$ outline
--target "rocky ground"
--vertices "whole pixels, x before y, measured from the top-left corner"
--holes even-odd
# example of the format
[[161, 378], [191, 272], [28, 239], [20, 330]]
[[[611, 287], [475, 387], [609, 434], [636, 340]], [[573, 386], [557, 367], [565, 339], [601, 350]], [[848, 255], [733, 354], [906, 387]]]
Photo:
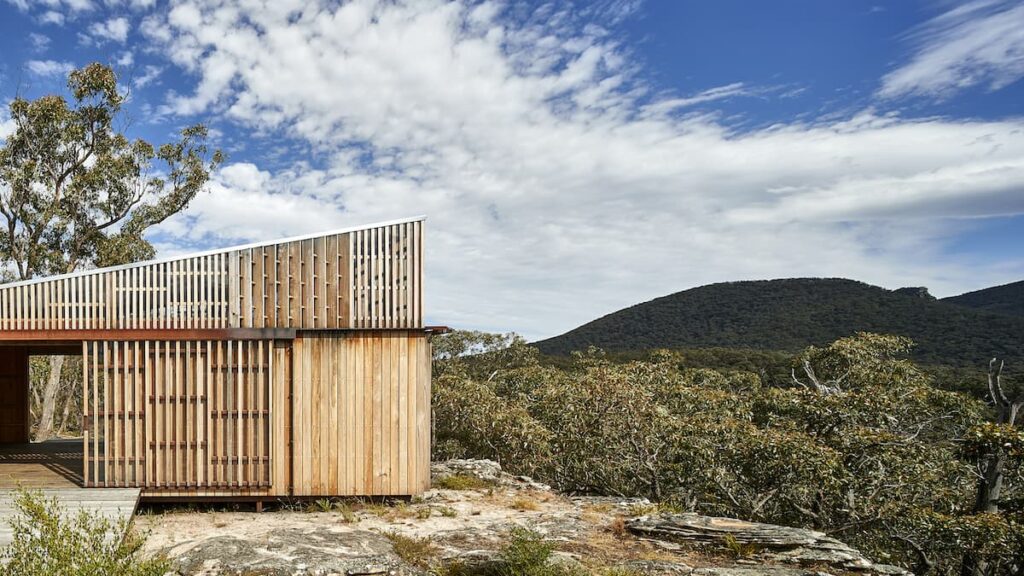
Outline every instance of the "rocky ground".
[[413, 502], [319, 501], [262, 513], [179, 509], [143, 512], [135, 520], [136, 529], [149, 534], [144, 553], [169, 557], [178, 576], [223, 574], [275, 576], [402, 574], [474, 574], [499, 564], [518, 527], [531, 530], [556, 548], [547, 562], [566, 574], [625, 575], [744, 576], [907, 575], [902, 569], [875, 564], [847, 545], [812, 531], [688, 514], [663, 513], [643, 499], [568, 498], [526, 478], [516, 478], [502, 472], [497, 464], [486, 461], [454, 461], [434, 465], [435, 488]]

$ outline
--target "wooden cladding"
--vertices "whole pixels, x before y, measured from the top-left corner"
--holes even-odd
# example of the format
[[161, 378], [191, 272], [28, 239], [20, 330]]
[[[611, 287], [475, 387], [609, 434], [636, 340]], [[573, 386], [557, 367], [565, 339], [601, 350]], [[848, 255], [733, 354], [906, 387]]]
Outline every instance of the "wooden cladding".
[[430, 344], [423, 331], [388, 330], [384, 331], [300, 331], [294, 341], [88, 341], [83, 343], [85, 485], [91, 487], [142, 487], [147, 496], [226, 496], [235, 495], [280, 496], [416, 495], [429, 487], [430, 422]]
[[283, 451], [283, 445], [271, 446], [281, 431], [270, 426], [276, 417], [276, 405], [271, 388], [275, 354], [274, 341], [103, 341], [83, 343], [85, 485], [91, 487], [141, 487], [149, 489], [238, 488], [270, 487], [272, 481], [273, 453]]
[[423, 222], [416, 220], [309, 238], [234, 249], [160, 262], [146, 263], [0, 286], [0, 330], [192, 329], [245, 328], [345, 329], [418, 328], [423, 326], [422, 284]]
[[106, 271], [100, 270], [80, 275], [0, 288], [0, 330], [30, 330], [51, 329], [72, 330], [95, 329], [187, 329], [224, 328], [229, 326], [229, 291], [228, 272], [229, 254], [215, 254]]
[[430, 423], [430, 358], [429, 343], [422, 333], [398, 331], [349, 333], [341, 339], [328, 334], [304, 333], [294, 341], [292, 368], [294, 381], [291, 411], [293, 450], [293, 495], [403, 495], [418, 494], [429, 487]]
[[415, 328], [423, 326], [422, 288], [423, 258], [422, 221], [369, 229], [350, 233], [350, 289], [350, 328]]

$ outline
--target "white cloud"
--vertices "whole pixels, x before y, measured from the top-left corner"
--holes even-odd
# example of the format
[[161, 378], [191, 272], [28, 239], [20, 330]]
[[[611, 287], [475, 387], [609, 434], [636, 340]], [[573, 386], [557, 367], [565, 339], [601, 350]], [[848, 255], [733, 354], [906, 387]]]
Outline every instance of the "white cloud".
[[145, 65], [142, 75], [135, 77], [132, 81], [133, 86], [137, 88], [143, 88], [157, 79], [163, 71], [163, 68], [155, 65]]
[[9, 114], [7, 111], [7, 103], [0, 109], [0, 141], [4, 140], [11, 134], [13, 134], [16, 129], [16, 124], [14, 120], [10, 118]]
[[62, 4], [74, 12], [80, 12], [89, 11], [94, 9], [94, 5], [91, 0], [44, 0], [44, 3], [54, 5]]
[[36, 7], [57, 11], [64, 10], [75, 13], [92, 11], [95, 7], [91, 0], [6, 0], [6, 2], [23, 12], [27, 12]]
[[75, 21], [80, 17], [93, 11], [96, 7], [92, 0], [6, 0], [6, 3], [11, 5], [20, 11], [30, 14], [42, 24], [51, 24], [62, 27], [67, 21]]
[[112, 8], [127, 7], [133, 10], [143, 10], [151, 8], [156, 4], [155, 0], [104, 0], [104, 4]]
[[29, 71], [36, 76], [47, 77], [65, 76], [75, 68], [74, 64], [66, 61], [44, 60], [30, 60], [26, 65]]
[[660, 114], [679, 109], [749, 94], [749, 91], [742, 82], [738, 82], [711, 88], [690, 96], [678, 98], [666, 98], [647, 108], [647, 112]]
[[122, 43], [126, 41], [130, 29], [130, 25], [127, 18], [123, 17], [116, 17], [105, 21], [92, 23], [88, 29], [88, 37], [99, 44], [111, 41]]
[[952, 9], [929, 21], [914, 31], [910, 37], [915, 45], [915, 52], [909, 62], [892, 71], [883, 78], [879, 95], [888, 98], [908, 95], [943, 97], [970, 86], [981, 85], [994, 90], [1015, 82], [1024, 76], [1024, 4], [1014, 0], [976, 0]]
[[62, 27], [65, 21], [65, 17], [62, 13], [55, 11], [47, 11], [42, 13], [39, 18], [41, 23], [46, 24], [53, 24]]
[[51, 41], [49, 37], [42, 34], [34, 33], [35, 32], [29, 34], [29, 40], [32, 46], [32, 49], [36, 52], [44, 52], [49, 48]]
[[[200, 196], [188, 213], [163, 228], [185, 244], [274, 237], [423, 213], [428, 215], [428, 309], [431, 322], [488, 329], [517, 329], [532, 337], [550, 335], [627, 304], [712, 281], [789, 276], [846, 276], [890, 286], [928, 285], [939, 294], [1020, 277], [1024, 261], [994, 264], [956, 260], [942, 253], [943, 242], [964, 219], [1024, 212], [1018, 188], [1024, 174], [1024, 121], [961, 122], [938, 118], [913, 120], [867, 112], [850, 119], [790, 124], [737, 133], [711, 115], [679, 115], [688, 98], [652, 97], [637, 67], [604, 27], [548, 5], [531, 14], [512, 13], [502, 5], [422, 0], [332, 3], [299, 11], [288, 3], [266, 1], [245, 13], [231, 0], [179, 2], [166, 18], [147, 27], [175, 64], [198, 79], [193, 92], [170, 97], [165, 112], [214, 114], [278, 141], [285, 136], [312, 149], [316, 160], [273, 172], [249, 163], [228, 165], [217, 175], [212, 194]], [[745, 89], [736, 83], [689, 97], [690, 103], [738, 95]]]

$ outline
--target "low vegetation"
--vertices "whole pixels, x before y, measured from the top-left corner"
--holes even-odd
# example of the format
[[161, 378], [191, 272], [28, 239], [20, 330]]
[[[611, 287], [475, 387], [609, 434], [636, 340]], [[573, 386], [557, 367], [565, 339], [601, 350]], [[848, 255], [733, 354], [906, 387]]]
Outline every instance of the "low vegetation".
[[[531, 475], [565, 492], [649, 497], [657, 509], [684, 510], [822, 530], [856, 546], [880, 561], [900, 564], [920, 574], [1013, 574], [1024, 554], [1023, 434], [978, 399], [937, 388], [932, 376], [907, 359], [912, 343], [905, 338], [868, 334], [840, 339], [825, 347], [811, 347], [791, 359], [789, 380], [767, 384], [756, 372], [688, 367], [677, 352], [653, 352], [641, 361], [611, 362], [598, 350], [575, 354], [570, 365], [552, 366], [541, 362], [536, 351], [515, 337], [461, 333], [435, 338], [435, 458], [491, 458], [512, 472]], [[978, 504], [982, 486], [998, 478], [997, 498]], [[1006, 395], [1012, 397], [1011, 382], [1006, 381]]]
[[576, 563], [551, 561], [555, 550], [554, 543], [546, 540], [538, 532], [520, 527], [515, 527], [510, 530], [507, 542], [494, 562], [470, 566], [456, 560], [434, 565], [431, 571], [435, 576], [604, 576], [613, 572], [593, 572]]
[[170, 568], [163, 559], [142, 558], [139, 553], [144, 540], [130, 531], [127, 522], [115, 522], [84, 510], [72, 515], [65, 511], [54, 498], [46, 498], [39, 492], [19, 491], [15, 498], [16, 514], [12, 522], [13, 542], [3, 549], [0, 559], [6, 576], [92, 576], [107, 575], [130, 576], [162, 576]]
[[437, 553], [437, 547], [433, 544], [429, 538], [423, 538], [405, 535], [392, 531], [383, 533], [390, 541], [396, 554], [405, 562], [415, 567], [423, 569], [429, 568]]

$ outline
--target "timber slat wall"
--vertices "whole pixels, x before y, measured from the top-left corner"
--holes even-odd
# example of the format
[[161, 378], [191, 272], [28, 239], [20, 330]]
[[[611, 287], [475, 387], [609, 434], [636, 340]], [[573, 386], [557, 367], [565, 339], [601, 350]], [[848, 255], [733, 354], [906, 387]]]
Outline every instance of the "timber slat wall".
[[162, 262], [144, 263], [109, 270], [101, 269], [68, 276], [0, 286], [0, 330], [161, 329], [243, 328], [344, 329], [413, 328], [423, 327], [422, 287], [423, 221], [411, 221], [319, 237], [224, 251]]
[[417, 494], [429, 487], [430, 391], [430, 345], [421, 333], [400, 331], [351, 333], [343, 338], [306, 332], [294, 341], [293, 366], [295, 381], [309, 384], [294, 389], [292, 406], [294, 467], [292, 480], [295, 495], [354, 495]]
[[273, 464], [271, 423], [276, 417], [271, 385], [274, 370], [274, 341], [225, 341], [171, 342], [149, 341], [115, 342], [83, 342], [84, 420], [86, 453], [84, 474], [86, 487], [139, 487], [149, 489], [239, 488], [270, 488]]
[[0, 286], [0, 331], [38, 343], [40, 337], [74, 341], [86, 330], [92, 335], [83, 342], [84, 477], [86, 487], [140, 487], [146, 497], [232, 497], [382, 495], [413, 495], [429, 488], [430, 416], [430, 344], [423, 329], [423, 221], [413, 220], [299, 239], [236, 248], [193, 256]]
[[130, 268], [107, 271], [100, 270], [71, 277], [5, 287], [0, 286], [0, 329], [26, 330], [35, 329], [162, 329], [185, 328], [223, 328], [228, 326], [228, 254], [216, 254], [163, 262], [138, 265]]

